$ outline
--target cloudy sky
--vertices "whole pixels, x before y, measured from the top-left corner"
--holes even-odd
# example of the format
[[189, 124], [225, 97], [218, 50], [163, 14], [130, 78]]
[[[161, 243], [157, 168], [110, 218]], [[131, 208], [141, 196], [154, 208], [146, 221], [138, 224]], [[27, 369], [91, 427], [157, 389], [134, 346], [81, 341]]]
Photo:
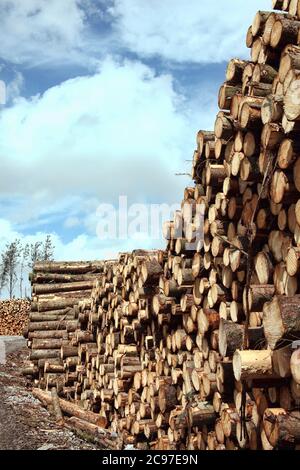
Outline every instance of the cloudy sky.
[[173, 204], [180, 201], [188, 178], [176, 174], [189, 172], [197, 132], [200, 128], [212, 129], [217, 108], [217, 92], [223, 80], [227, 61], [233, 57], [250, 57], [245, 45], [246, 31], [257, 10], [270, 9], [271, 0], [253, 0], [247, 3], [241, 0], [188, 0], [45, 0], [0, 0], [0, 79], [6, 83], [7, 102], [0, 107], [0, 248], [8, 241], [18, 237], [25, 242], [42, 238], [50, 232], [55, 240], [57, 259], [96, 259], [113, 256], [119, 251], [131, 250], [136, 247], [154, 248], [163, 243], [148, 233], [135, 239], [99, 240], [96, 231], [99, 215], [96, 208], [101, 204], [118, 204], [119, 195], [128, 195], [128, 204]]

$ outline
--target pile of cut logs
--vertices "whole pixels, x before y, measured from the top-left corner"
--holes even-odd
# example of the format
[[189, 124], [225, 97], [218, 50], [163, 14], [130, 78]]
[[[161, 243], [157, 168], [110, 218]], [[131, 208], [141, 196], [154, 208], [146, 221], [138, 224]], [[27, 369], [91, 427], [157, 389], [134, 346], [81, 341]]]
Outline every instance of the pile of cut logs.
[[13, 299], [13, 300], [0, 301], [0, 335], [18, 336], [22, 336], [24, 328], [27, 325], [28, 321], [30, 306], [30, 302], [26, 300], [17, 300]]
[[104, 262], [40, 262], [35, 264], [33, 272], [30, 276], [32, 287], [32, 300], [28, 323], [24, 331], [24, 335], [28, 340], [28, 345], [31, 350], [29, 365], [24, 372], [29, 373], [35, 377], [37, 383], [50, 388], [52, 383], [60, 378], [62, 384], [64, 380], [64, 373], [63, 360], [76, 360], [77, 350], [71, 342], [78, 323], [79, 306], [82, 301], [89, 304], [94, 280], [100, 277], [103, 270]]
[[[40, 387], [57, 386], [60, 394], [79, 403], [85, 410], [99, 414], [110, 431], [118, 432], [125, 444], [132, 444], [138, 448], [207, 450], [252, 449], [299, 449], [300, 441], [300, 199], [300, 96], [300, 1], [277, 0], [272, 3], [277, 12], [258, 12], [247, 34], [246, 44], [251, 50], [251, 61], [233, 59], [228, 65], [225, 82], [219, 92], [219, 111], [213, 132], [200, 131], [197, 136], [197, 148], [194, 153], [192, 174], [195, 185], [185, 189], [181, 210], [174, 214], [174, 221], [164, 224], [164, 234], [168, 242], [166, 251], [136, 251], [131, 254], [121, 254], [117, 261], [104, 263], [102, 274], [97, 277], [89, 299], [78, 304], [71, 340], [74, 356], [65, 354], [62, 347], [60, 362], [47, 361], [48, 379], [40, 377]], [[64, 371], [61, 384], [54, 367]]]

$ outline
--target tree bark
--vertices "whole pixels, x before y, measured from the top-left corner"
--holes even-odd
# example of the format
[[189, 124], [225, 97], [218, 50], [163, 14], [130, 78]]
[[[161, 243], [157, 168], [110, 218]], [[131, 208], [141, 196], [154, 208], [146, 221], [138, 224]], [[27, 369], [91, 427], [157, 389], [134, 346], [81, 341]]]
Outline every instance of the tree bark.
[[300, 338], [300, 295], [296, 295], [292, 297], [276, 296], [272, 302], [268, 302], [264, 307], [263, 323], [265, 335], [268, 342], [269, 347], [273, 350], [281, 339], [286, 338], [289, 334], [293, 336], [293, 338]]
[[98, 272], [103, 272], [104, 263], [101, 261], [96, 261], [94, 262], [39, 262], [35, 263], [34, 268], [34, 272], [45, 273], [53, 273], [57, 274], [60, 273], [68, 274], [72, 273], [76, 274], [81, 273], [79, 274]]
[[289, 412], [281, 408], [276, 408], [272, 409], [270, 408], [265, 411], [263, 420], [264, 430], [269, 441], [272, 446], [285, 447], [294, 446], [295, 444], [300, 442], [300, 411]]

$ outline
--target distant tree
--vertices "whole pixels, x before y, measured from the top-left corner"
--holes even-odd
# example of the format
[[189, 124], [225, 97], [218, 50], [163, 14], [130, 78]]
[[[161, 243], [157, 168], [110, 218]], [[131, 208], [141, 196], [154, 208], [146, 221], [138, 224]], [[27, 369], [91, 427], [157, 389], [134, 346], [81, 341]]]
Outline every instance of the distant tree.
[[54, 251], [55, 247], [52, 240], [51, 235], [47, 235], [47, 236], [44, 243], [43, 242], [42, 251], [42, 261], [53, 261]]
[[10, 298], [13, 298], [17, 282], [18, 284], [18, 288], [21, 299], [24, 294], [27, 298], [27, 285], [24, 286], [24, 274], [28, 269], [33, 270], [35, 263], [39, 261], [52, 261], [54, 258], [54, 253], [55, 247], [51, 235], [47, 235], [44, 241], [37, 241], [22, 247], [19, 239], [7, 244], [0, 256], [0, 295], [6, 286], [8, 289]]
[[34, 266], [34, 264], [42, 259], [42, 247], [43, 243], [41, 241], [37, 241], [39, 242], [32, 243], [29, 248], [29, 251], [28, 262], [27, 266], [32, 270]]
[[8, 271], [8, 264], [6, 258], [6, 247], [1, 254], [1, 258], [0, 277], [0, 294], [1, 294], [5, 286], [7, 281]]
[[[28, 265], [28, 261], [30, 254], [30, 248], [29, 244], [27, 244], [22, 248], [21, 253], [20, 273], [20, 281], [19, 285], [20, 293], [20, 298], [23, 298], [23, 288], [24, 274], [24, 270], [27, 265]], [[26, 287], [25, 290], [26, 292]]]
[[21, 254], [21, 249], [20, 240], [16, 239], [15, 241], [7, 244], [5, 249], [1, 255], [2, 260], [1, 265], [1, 287], [7, 286], [9, 294], [10, 299], [13, 299], [15, 287], [18, 279], [18, 269], [19, 261]]

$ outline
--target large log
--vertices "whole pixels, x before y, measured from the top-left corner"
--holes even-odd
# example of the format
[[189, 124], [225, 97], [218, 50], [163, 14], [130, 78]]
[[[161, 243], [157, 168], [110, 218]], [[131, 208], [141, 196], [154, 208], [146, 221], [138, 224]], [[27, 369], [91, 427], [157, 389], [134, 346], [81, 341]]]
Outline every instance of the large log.
[[72, 430], [78, 431], [81, 433], [78, 435], [87, 435], [91, 437], [94, 441], [104, 449], [121, 450], [122, 446], [122, 442], [116, 434], [111, 433], [96, 425], [86, 421], [73, 416], [65, 422], [65, 426]]
[[290, 334], [293, 339], [300, 338], [300, 295], [296, 295], [292, 297], [276, 296], [273, 301], [266, 303], [263, 310], [263, 323], [265, 336], [271, 349], [274, 349], [280, 340], [289, 336]]
[[193, 408], [189, 408], [189, 421], [193, 427], [194, 426], [208, 425], [210, 424], [214, 421], [216, 416], [215, 413], [213, 406], [209, 403], [208, 402], [204, 402]]
[[50, 314], [47, 312], [40, 313], [36, 313], [34, 312], [29, 315], [29, 318], [30, 322], [42, 322], [57, 321], [74, 320], [75, 316], [74, 311], [70, 310], [69, 313], [54, 314]]
[[247, 350], [243, 351], [235, 351], [233, 358], [233, 369], [235, 378], [237, 381], [249, 379], [267, 379], [272, 378], [277, 375], [274, 374], [272, 360], [272, 352], [269, 350]]
[[42, 359], [59, 358], [60, 356], [60, 349], [49, 349], [51, 350], [43, 349], [39, 349], [41, 350], [34, 349], [30, 354], [30, 360], [32, 361]]
[[73, 282], [53, 284], [33, 284], [33, 293], [37, 295], [62, 292], [76, 291], [91, 290], [94, 284], [94, 280], [86, 280], [88, 281], [77, 282]]
[[65, 274], [49, 273], [35, 272], [29, 274], [29, 279], [32, 284], [45, 284], [54, 283], [58, 284], [63, 283], [73, 283], [80, 282], [93, 281], [100, 278], [101, 274], [97, 273], [83, 274]]
[[35, 331], [29, 331], [28, 334], [28, 338], [29, 340], [38, 339], [68, 339], [68, 332], [64, 330], [51, 330], [41, 331], [37, 330]]
[[157, 278], [162, 274], [163, 270], [161, 265], [156, 258], [153, 257], [153, 258], [149, 260], [144, 262], [142, 266], [142, 274], [144, 283], [145, 285], [147, 281], [150, 282], [154, 279]]
[[41, 299], [37, 302], [33, 302], [32, 305], [32, 311], [45, 312], [45, 311], [54, 310], [65, 309], [68, 307], [72, 307], [76, 304], [78, 303], [79, 299], [78, 298], [74, 298], [70, 297], [72, 298], [56, 299], [51, 299], [53, 298], [47, 299]]
[[34, 272], [45, 273], [53, 273], [57, 274], [60, 273], [69, 274], [73, 273], [76, 274], [81, 273], [79, 274], [98, 272], [102, 272], [104, 265], [102, 261], [96, 261], [92, 262], [39, 262], [35, 263], [34, 268]]
[[43, 349], [49, 350], [54, 349], [60, 349], [62, 345], [64, 340], [62, 339], [54, 339], [50, 338], [52, 339], [33, 339], [32, 342], [32, 350], [36, 350], [38, 349], [42, 350]]
[[78, 321], [76, 320], [61, 320], [57, 321], [52, 321], [34, 322], [29, 324], [28, 328], [29, 332], [43, 331], [58, 330], [75, 331], [78, 325]]
[[241, 325], [222, 319], [220, 320], [219, 337], [219, 350], [220, 354], [224, 357], [232, 355], [235, 351], [243, 346], [245, 330], [243, 325]]
[[[105, 427], [106, 423], [103, 417], [89, 411], [87, 411], [72, 403], [66, 400], [59, 398], [59, 405], [62, 411], [67, 415], [76, 417], [82, 420], [96, 425], [101, 427]], [[35, 388], [34, 388], [32, 392], [35, 398], [39, 399], [43, 404], [47, 406], [52, 404], [52, 399], [53, 401], [52, 395], [48, 392]]]
[[298, 411], [289, 412], [281, 408], [275, 409], [268, 408], [264, 413], [263, 422], [264, 428], [266, 435], [270, 443], [273, 447], [277, 446], [280, 447], [293, 446], [300, 442], [300, 412]]
[[300, 22], [290, 19], [282, 17], [275, 22], [272, 30], [270, 43], [271, 47], [275, 48], [282, 47], [286, 46], [286, 45], [295, 43], [298, 39], [298, 35], [300, 26]]

